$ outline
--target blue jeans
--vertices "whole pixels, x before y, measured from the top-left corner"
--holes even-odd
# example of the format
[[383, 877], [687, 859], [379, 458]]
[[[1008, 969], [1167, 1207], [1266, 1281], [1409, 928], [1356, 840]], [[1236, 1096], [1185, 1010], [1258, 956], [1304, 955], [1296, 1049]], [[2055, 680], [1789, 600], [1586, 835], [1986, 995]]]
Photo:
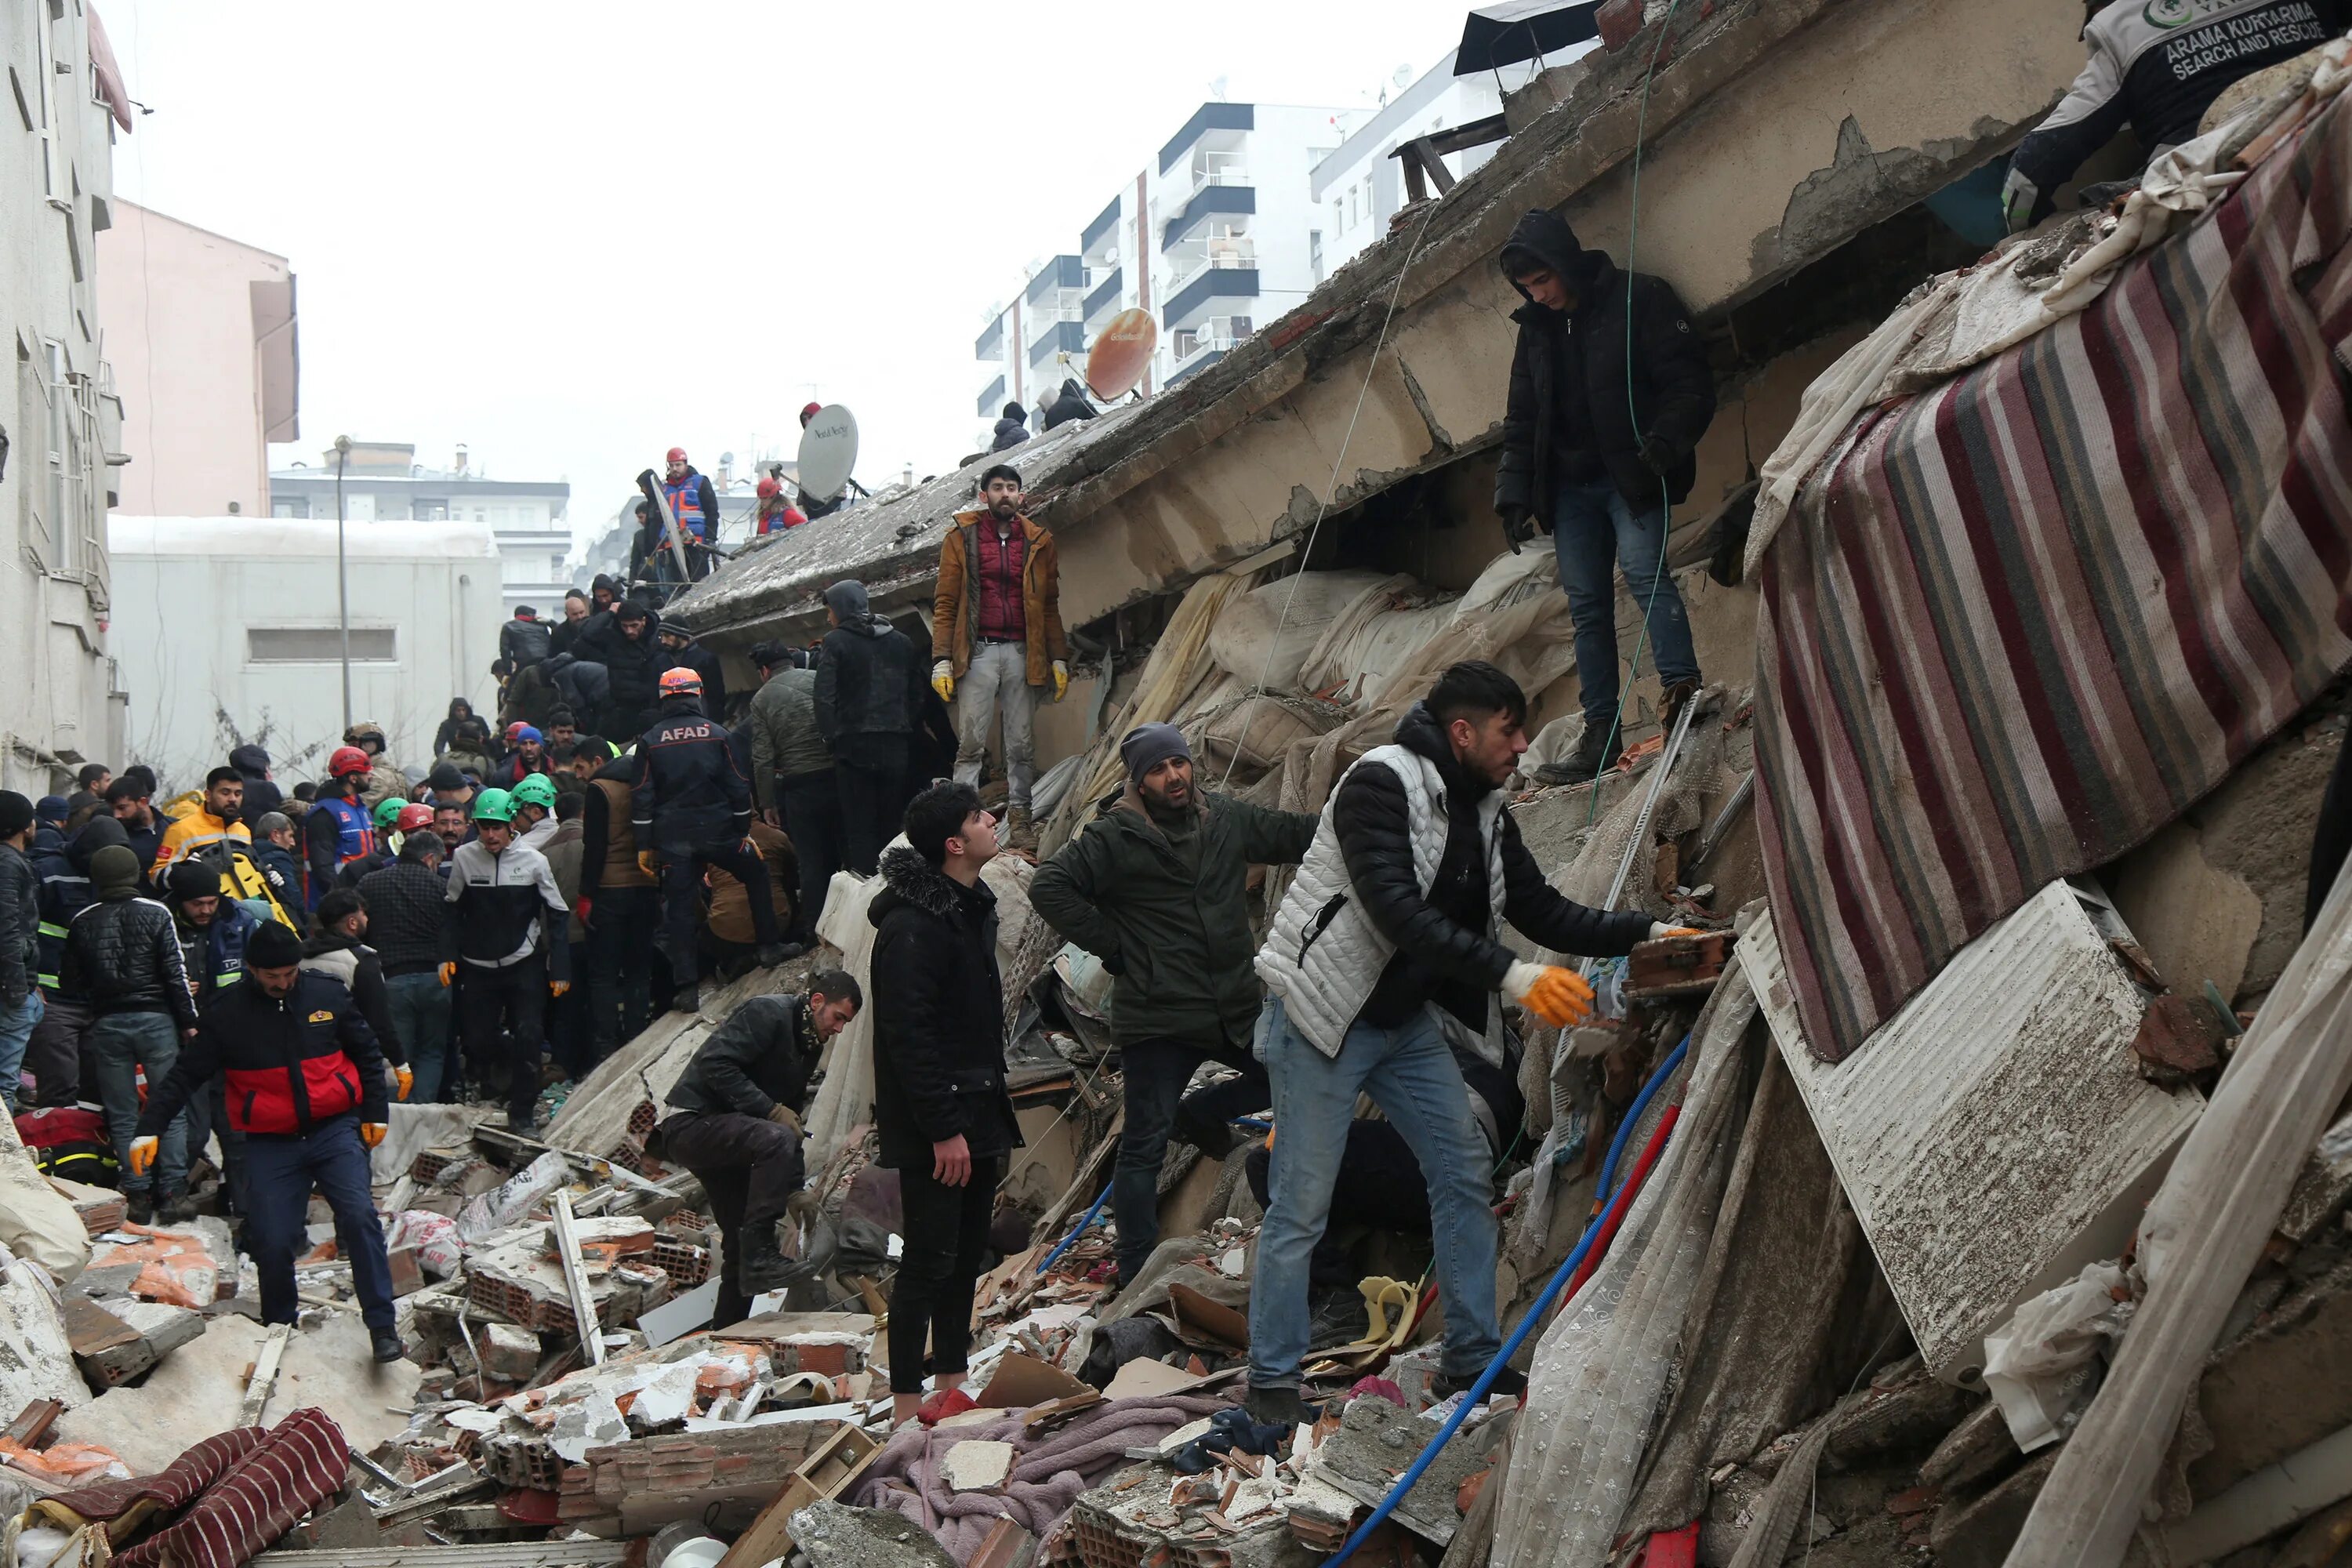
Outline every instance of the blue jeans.
[[132, 1176], [128, 1154], [141, 1114], [135, 1071], [143, 1067], [151, 1093], [160, 1089], [176, 1062], [180, 1038], [175, 1020], [168, 1015], [141, 1012], [106, 1015], [96, 1019], [89, 1035], [89, 1049], [109, 1133], [121, 1173], [121, 1188], [127, 1193], [178, 1194], [184, 1189], [188, 1163], [185, 1113], [176, 1115], [160, 1138], [157, 1162], [148, 1177]]
[[1614, 569], [1621, 566], [1636, 606], [1647, 605], [1647, 654], [1663, 684], [1698, 679], [1699, 672], [1685, 606], [1671, 572], [1662, 567], [1668, 530], [1662, 491], [1659, 505], [1636, 515], [1612, 482], [1561, 485], [1558, 486], [1553, 532], [1559, 579], [1572, 615], [1581, 703], [1588, 727], [1614, 724], [1620, 691]]
[[452, 1000], [450, 988], [443, 984], [436, 970], [389, 977], [385, 982], [391, 1019], [413, 1075], [411, 1102], [420, 1104], [433, 1103], [444, 1082], [448, 1049]]
[[360, 1140], [357, 1116], [343, 1114], [316, 1127], [305, 1136], [248, 1136], [245, 1143], [250, 1202], [242, 1243], [257, 1263], [264, 1323], [295, 1322], [299, 1305], [294, 1270], [296, 1259], [309, 1249], [307, 1222], [309, 1199], [314, 1188], [327, 1198], [333, 1213], [340, 1254], [350, 1263], [364, 1323], [373, 1331], [390, 1331], [394, 1325], [394, 1307], [386, 1250], [372, 1193], [368, 1152]]
[[1311, 1256], [1323, 1235], [1359, 1092], [1369, 1092], [1414, 1153], [1429, 1192], [1433, 1239], [1446, 1328], [1440, 1370], [1448, 1377], [1475, 1377], [1500, 1349], [1496, 1293], [1497, 1228], [1492, 1211], [1492, 1155], [1470, 1108], [1469, 1091], [1435, 1018], [1426, 1008], [1396, 1029], [1351, 1026], [1337, 1058], [1328, 1058], [1290, 1026], [1280, 997], [1268, 997], [1264, 1028], [1276, 1122], [1268, 1207], [1261, 1230], [1250, 1301], [1250, 1384], [1260, 1387], [1297, 1387], [1312, 1331], [1308, 1293]]
[[0, 1100], [11, 1114], [16, 1110], [20, 1090], [20, 1080], [26, 1047], [45, 1011], [45, 1001], [38, 985], [30, 989], [25, 1000], [13, 1007], [0, 1006]]

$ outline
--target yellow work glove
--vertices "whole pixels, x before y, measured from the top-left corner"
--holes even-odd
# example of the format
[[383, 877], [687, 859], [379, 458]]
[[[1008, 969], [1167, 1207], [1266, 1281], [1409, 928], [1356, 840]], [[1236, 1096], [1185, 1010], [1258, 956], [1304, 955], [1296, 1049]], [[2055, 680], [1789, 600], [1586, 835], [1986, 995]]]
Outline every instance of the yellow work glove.
[[362, 1122], [360, 1129], [360, 1136], [364, 1145], [373, 1149], [382, 1144], [387, 1133], [387, 1124], [379, 1122]]
[[571, 983], [567, 981], [551, 981], [551, 993], [553, 997], [559, 999], [564, 996], [571, 988]]
[[800, 1119], [791, 1108], [780, 1102], [772, 1106], [766, 1119], [771, 1121], [784, 1126], [796, 1134], [803, 1130]]
[[441, 963], [438, 971], [440, 982], [446, 988], [453, 984], [457, 966], [453, 961]]
[[134, 1176], [144, 1176], [152, 1170], [158, 1156], [160, 1141], [158, 1136], [142, 1136], [134, 1139], [130, 1146], [128, 1156], [130, 1172]]
[[395, 1066], [393, 1069], [397, 1086], [397, 1100], [405, 1103], [410, 1098], [413, 1089], [414, 1077], [412, 1069], [405, 1066]]
[[1566, 968], [1514, 962], [1507, 973], [1503, 990], [1549, 1026], [1566, 1028], [1590, 1016], [1593, 1000], [1592, 987], [1580, 976]]
[[650, 850], [639, 850], [636, 858], [639, 869], [647, 877], [657, 877], [659, 873], [659, 866], [655, 853]]
[[944, 701], [953, 701], [954, 680], [950, 661], [942, 658], [936, 662], [933, 668], [930, 683], [933, 689]]
[[1069, 676], [1066, 662], [1058, 659], [1052, 663], [1052, 675], [1055, 689], [1055, 700], [1059, 701], [1066, 695], [1069, 682]]

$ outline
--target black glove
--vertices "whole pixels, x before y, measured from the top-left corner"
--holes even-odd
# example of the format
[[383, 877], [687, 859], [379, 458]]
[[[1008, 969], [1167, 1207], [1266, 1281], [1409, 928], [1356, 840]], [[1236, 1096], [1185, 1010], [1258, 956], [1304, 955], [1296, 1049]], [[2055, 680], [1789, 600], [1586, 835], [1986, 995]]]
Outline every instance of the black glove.
[[1637, 453], [1640, 461], [1654, 473], [1664, 477], [1677, 464], [1678, 456], [1664, 438], [1655, 434], [1643, 436]]
[[1536, 531], [1531, 511], [1528, 507], [1515, 502], [1500, 506], [1498, 510], [1507, 542], [1512, 552], [1517, 553], [1521, 545], [1531, 541]]

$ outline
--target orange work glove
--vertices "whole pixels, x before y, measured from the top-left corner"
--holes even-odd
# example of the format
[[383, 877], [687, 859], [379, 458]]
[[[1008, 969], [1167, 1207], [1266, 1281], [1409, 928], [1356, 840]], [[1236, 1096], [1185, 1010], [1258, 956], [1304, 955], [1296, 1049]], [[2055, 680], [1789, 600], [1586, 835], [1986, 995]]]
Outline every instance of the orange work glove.
[[359, 1131], [363, 1145], [373, 1149], [382, 1144], [388, 1131], [386, 1124], [378, 1122], [362, 1122]]
[[560, 999], [567, 994], [571, 988], [571, 983], [567, 981], [551, 981], [551, 994], [552, 997]]
[[159, 1152], [159, 1137], [152, 1135], [135, 1138], [130, 1146], [128, 1158], [131, 1173], [135, 1176], [144, 1176], [152, 1169]]
[[409, 1100], [413, 1089], [414, 1075], [412, 1069], [405, 1066], [396, 1066], [393, 1069], [397, 1084], [397, 1099], [404, 1103]]
[[1572, 971], [1558, 966], [1543, 966], [1515, 961], [1507, 973], [1503, 990], [1542, 1021], [1554, 1027], [1569, 1027], [1590, 1016], [1594, 995], [1591, 985]]
[[439, 977], [441, 983], [446, 988], [453, 984], [457, 966], [455, 962], [444, 962], [439, 967]]

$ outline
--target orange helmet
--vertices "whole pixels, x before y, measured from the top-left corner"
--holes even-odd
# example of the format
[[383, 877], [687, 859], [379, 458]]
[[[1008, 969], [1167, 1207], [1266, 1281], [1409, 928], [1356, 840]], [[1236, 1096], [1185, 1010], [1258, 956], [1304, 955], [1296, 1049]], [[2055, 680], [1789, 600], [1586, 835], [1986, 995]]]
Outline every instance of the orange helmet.
[[703, 689], [700, 676], [695, 669], [686, 667], [676, 667], [663, 672], [658, 682], [660, 696], [667, 697], [684, 695], [700, 695]]
[[772, 499], [781, 494], [782, 487], [778, 479], [772, 475], [761, 477], [756, 487], [758, 498], [763, 500]]
[[347, 746], [337, 748], [330, 756], [328, 768], [331, 777], [339, 778], [353, 775], [365, 775], [373, 771], [373, 763], [367, 752], [357, 746]]
[[435, 815], [433, 806], [419, 803], [411, 803], [401, 807], [394, 823], [394, 830], [404, 833], [432, 826]]

